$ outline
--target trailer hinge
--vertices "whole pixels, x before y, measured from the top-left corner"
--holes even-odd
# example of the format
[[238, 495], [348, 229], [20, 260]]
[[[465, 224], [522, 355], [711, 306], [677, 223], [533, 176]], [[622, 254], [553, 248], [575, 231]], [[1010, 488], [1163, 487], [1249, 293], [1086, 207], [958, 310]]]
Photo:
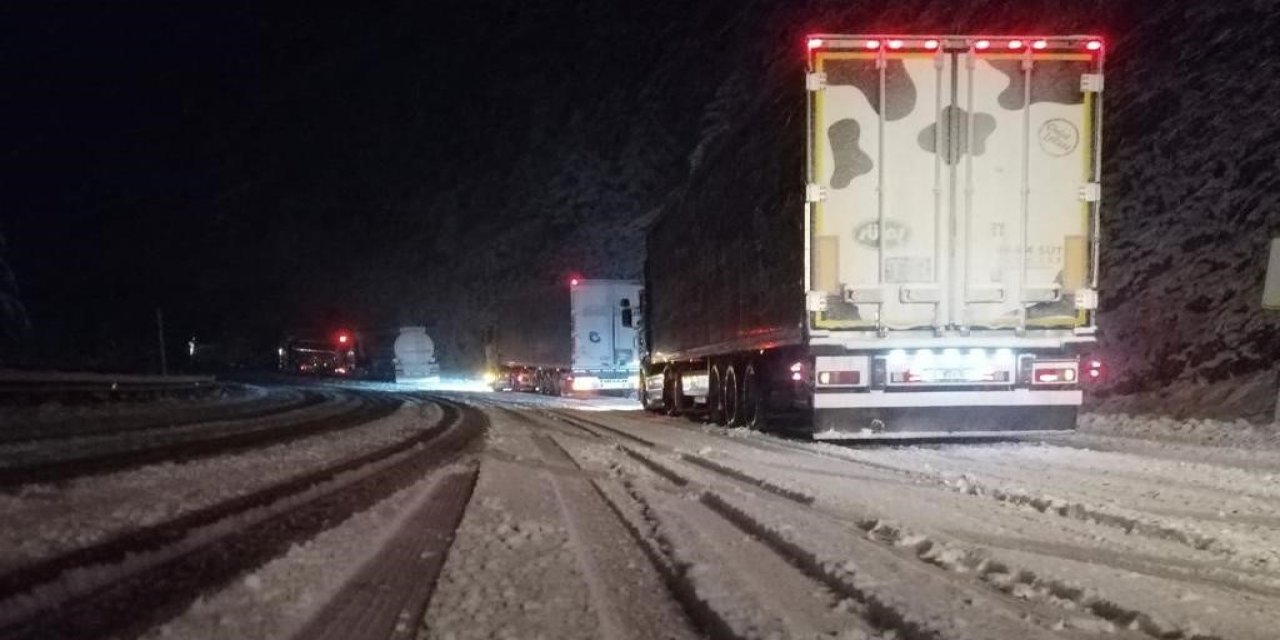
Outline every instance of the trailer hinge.
[[827, 76], [825, 72], [815, 72], [806, 74], [806, 87], [808, 91], [819, 91], [825, 89], [827, 86]]
[[1103, 74], [1081, 74], [1081, 93], [1102, 93], [1104, 86], [1104, 78]]
[[1098, 292], [1093, 289], [1083, 288], [1075, 291], [1074, 301], [1076, 309], [1085, 310], [1095, 310], [1098, 306]]
[[1098, 202], [1101, 198], [1101, 187], [1099, 183], [1095, 182], [1089, 182], [1081, 185], [1078, 192], [1080, 200], [1084, 202]]
[[811, 312], [824, 312], [828, 310], [828, 294], [824, 291], [808, 291], [806, 297], [806, 309]]
[[825, 187], [819, 184], [813, 183], [808, 183], [805, 191], [806, 201], [811, 203], [825, 201], [827, 197], [827, 191]]

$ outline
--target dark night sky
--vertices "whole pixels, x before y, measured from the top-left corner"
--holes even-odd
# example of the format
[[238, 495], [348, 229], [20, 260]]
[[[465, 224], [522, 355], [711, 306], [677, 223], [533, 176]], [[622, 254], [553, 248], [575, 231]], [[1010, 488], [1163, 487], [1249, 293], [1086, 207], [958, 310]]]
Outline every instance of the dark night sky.
[[[294, 326], [333, 321], [369, 326], [426, 318], [437, 311], [388, 301], [430, 295], [392, 280], [411, 277], [428, 290], [447, 278], [429, 259], [442, 225], [459, 237], [481, 216], [508, 203], [484, 200], [516, 171], [536, 171], [520, 158], [548, 149], [574, 116], [571, 104], [595, 94], [607, 95], [626, 81], [628, 68], [651, 54], [646, 23], [663, 19], [640, 5], [576, 2], [532, 3], [481, 2], [400, 3], [379, 9], [265, 8], [258, 3], [45, 3], [6, 11], [5, 60], [14, 77], [4, 97], [6, 156], [4, 233], [9, 239], [9, 256], [34, 326], [33, 343], [45, 352], [127, 351], [151, 333], [151, 308], [164, 306], [177, 333], [262, 338]], [[589, 50], [580, 33], [590, 31], [597, 43], [612, 38], [618, 46]], [[590, 74], [607, 64], [613, 72], [608, 78]]]

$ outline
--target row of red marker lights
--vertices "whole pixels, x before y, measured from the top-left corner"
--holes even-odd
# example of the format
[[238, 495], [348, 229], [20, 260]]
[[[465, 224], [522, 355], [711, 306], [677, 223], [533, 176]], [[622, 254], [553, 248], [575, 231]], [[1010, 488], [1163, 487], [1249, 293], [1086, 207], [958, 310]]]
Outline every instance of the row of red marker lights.
[[[1012, 50], [1021, 50], [1027, 46], [1026, 41], [1014, 39], [1007, 42], [1007, 47]], [[1092, 51], [1096, 51], [1102, 49], [1102, 42], [1092, 39], [1085, 44], [1085, 48]], [[991, 48], [991, 41], [983, 39], [973, 43], [974, 49], [985, 50]], [[807, 45], [811, 49], [820, 48], [826, 42], [821, 38], [810, 38]], [[887, 41], [886, 46], [890, 49], [902, 49], [905, 41], [895, 39]], [[1048, 42], [1044, 40], [1035, 40], [1030, 43], [1032, 49], [1040, 50], [1048, 47]], [[881, 40], [869, 40], [865, 44], [866, 49], [877, 50], [881, 48]], [[931, 50], [937, 49], [940, 44], [938, 40], [929, 39], [924, 42], [924, 48]]]

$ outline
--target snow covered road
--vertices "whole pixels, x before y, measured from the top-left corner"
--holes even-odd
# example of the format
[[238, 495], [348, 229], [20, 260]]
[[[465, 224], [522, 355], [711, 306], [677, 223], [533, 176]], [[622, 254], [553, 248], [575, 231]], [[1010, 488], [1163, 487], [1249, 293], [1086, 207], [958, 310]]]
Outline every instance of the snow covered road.
[[[440, 403], [473, 405], [486, 431], [482, 442], [426, 465], [372, 502], [349, 504], [342, 515], [249, 564], [181, 608], [152, 617], [159, 625], [126, 629], [124, 635], [157, 638], [295, 637], [444, 638], [1169, 638], [1280, 638], [1280, 451], [1260, 436], [1247, 448], [1109, 435], [1095, 416], [1087, 433], [1031, 441], [880, 446], [804, 442], [642, 413], [625, 401], [556, 400], [523, 394], [437, 393]], [[260, 486], [248, 476], [218, 478], [217, 469], [257, 468], [282, 480], [337, 456], [375, 449], [431, 426], [432, 396], [414, 396], [423, 408], [329, 435], [180, 465], [146, 467], [64, 486], [28, 485], [2, 497], [10, 518], [1, 531], [11, 566], [75, 549]], [[137, 482], [182, 477], [180, 495], [201, 496], [185, 507]], [[142, 513], [133, 526], [118, 513]]]
[[[864, 637], [1022, 638], [1039, 637], [1275, 638], [1280, 627], [1280, 483], [1262, 451], [1243, 461], [1231, 451], [1198, 449], [1210, 462], [1193, 462], [1198, 447], [1184, 444], [1108, 441], [1104, 451], [1090, 445], [1097, 436], [1072, 436], [1049, 443], [1039, 441], [881, 447], [856, 447], [793, 441], [742, 431], [731, 431], [635, 412], [566, 410], [538, 397], [487, 397], [477, 401], [519, 407], [516, 412], [498, 410], [490, 447], [510, 447], [516, 459], [550, 465], [544, 447], [510, 441], [520, 437], [550, 440], [569, 455], [619, 514], [630, 514], [629, 525], [671, 574], [666, 596], [680, 602], [687, 622], [701, 633], [726, 637]], [[429, 637], [484, 637], [523, 627], [510, 617], [492, 627], [468, 616], [462, 625], [443, 606], [424, 623]], [[609, 637], [589, 620], [574, 623], [575, 637]], [[470, 610], [487, 611], [484, 587], [469, 592]], [[466, 520], [461, 535], [493, 538], [492, 527], [469, 529]], [[482, 567], [484, 545], [457, 562]], [[492, 585], [471, 569], [464, 572], [468, 584]], [[582, 584], [590, 585], [589, 563], [578, 562]], [[517, 588], [498, 603], [538, 591]], [[452, 557], [443, 579], [454, 580]], [[487, 491], [483, 471], [478, 496]], [[797, 594], [818, 594], [812, 603]]]

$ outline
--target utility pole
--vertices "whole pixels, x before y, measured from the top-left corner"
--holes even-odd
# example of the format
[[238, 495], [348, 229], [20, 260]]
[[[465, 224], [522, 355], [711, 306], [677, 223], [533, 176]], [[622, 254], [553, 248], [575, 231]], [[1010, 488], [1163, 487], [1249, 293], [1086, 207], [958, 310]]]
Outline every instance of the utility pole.
[[155, 311], [156, 315], [158, 334], [160, 361], [161, 376], [167, 376], [167, 359], [165, 347], [165, 343], [163, 317], [161, 308], [157, 307]]

